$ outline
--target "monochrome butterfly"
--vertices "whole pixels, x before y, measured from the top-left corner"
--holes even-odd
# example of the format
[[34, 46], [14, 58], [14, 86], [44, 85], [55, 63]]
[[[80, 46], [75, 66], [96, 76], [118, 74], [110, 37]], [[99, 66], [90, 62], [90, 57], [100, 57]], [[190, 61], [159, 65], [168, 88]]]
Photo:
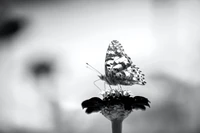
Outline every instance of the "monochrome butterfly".
[[[133, 64], [131, 58], [125, 53], [123, 48], [121, 44], [116, 40], [113, 40], [109, 45], [106, 53], [105, 64], [105, 75], [99, 74], [101, 75], [98, 75], [100, 79], [105, 81], [108, 85], [135, 85], [133, 84], [145, 85], [146, 83], [144, 76], [145, 76], [140, 70], [137, 66]], [[91, 66], [87, 63], [87, 65]]]

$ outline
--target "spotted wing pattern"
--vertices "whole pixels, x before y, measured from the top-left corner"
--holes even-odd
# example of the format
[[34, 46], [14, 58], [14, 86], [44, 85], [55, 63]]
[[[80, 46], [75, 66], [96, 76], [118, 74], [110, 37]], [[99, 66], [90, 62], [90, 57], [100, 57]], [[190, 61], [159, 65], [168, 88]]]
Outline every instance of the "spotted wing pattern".
[[137, 67], [134, 65], [133, 64], [130, 57], [125, 53], [123, 48], [121, 44], [116, 40], [113, 40], [109, 45], [108, 49], [107, 50], [105, 61], [105, 78], [106, 82], [110, 85], [129, 85], [138, 84], [145, 85], [146, 83], [144, 78], [144, 74], [142, 74], [138, 67]]

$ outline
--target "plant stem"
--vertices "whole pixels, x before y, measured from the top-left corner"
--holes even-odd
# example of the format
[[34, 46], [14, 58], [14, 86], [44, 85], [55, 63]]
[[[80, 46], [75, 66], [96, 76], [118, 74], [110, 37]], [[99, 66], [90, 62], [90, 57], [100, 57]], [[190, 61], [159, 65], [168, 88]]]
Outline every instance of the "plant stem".
[[112, 125], [112, 133], [122, 133], [122, 124], [123, 120], [121, 119], [115, 119], [111, 121]]

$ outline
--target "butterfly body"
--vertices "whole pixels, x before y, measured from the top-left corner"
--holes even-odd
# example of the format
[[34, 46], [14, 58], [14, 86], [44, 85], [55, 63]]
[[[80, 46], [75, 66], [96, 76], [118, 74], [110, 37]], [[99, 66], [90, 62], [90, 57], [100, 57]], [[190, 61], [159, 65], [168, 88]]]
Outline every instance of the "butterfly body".
[[144, 79], [144, 74], [141, 74], [141, 72], [138, 67], [137, 67], [134, 65], [133, 64], [130, 57], [125, 53], [123, 48], [121, 44], [116, 40], [113, 40], [109, 45], [108, 49], [107, 50], [105, 61], [105, 75], [101, 75], [98, 77], [102, 80], [103, 80], [110, 85], [132, 85], [136, 84], [145, 85], [146, 83], [146, 81]]

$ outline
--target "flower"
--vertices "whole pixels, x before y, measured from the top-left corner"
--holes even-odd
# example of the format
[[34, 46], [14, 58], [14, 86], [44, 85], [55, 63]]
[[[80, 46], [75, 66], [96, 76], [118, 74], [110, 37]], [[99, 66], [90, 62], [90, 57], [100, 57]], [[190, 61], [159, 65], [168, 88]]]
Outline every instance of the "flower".
[[146, 110], [146, 106], [150, 107], [150, 102], [147, 98], [140, 96], [138, 96], [132, 97], [129, 91], [120, 89], [107, 89], [109, 90], [102, 91], [101, 94], [103, 97], [103, 99], [101, 99], [97, 97], [93, 97], [89, 99], [82, 102], [82, 106], [83, 110], [85, 107], [86, 109], [85, 113], [90, 114], [94, 112], [100, 112], [107, 118], [112, 121], [112, 120], [119, 119], [124, 120], [135, 108], [135, 110], [139, 109], [142, 110]]

